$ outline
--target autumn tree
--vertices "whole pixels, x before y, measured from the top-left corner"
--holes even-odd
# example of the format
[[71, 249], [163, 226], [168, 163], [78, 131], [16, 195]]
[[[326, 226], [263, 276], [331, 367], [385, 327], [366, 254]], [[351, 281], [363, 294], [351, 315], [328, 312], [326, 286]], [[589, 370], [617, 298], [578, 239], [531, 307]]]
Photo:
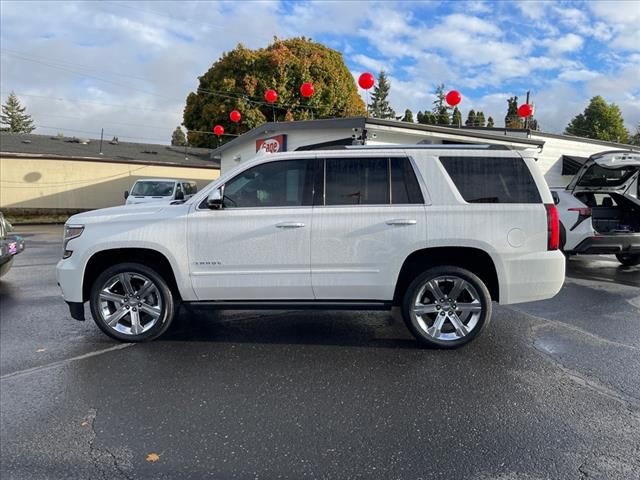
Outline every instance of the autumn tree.
[[187, 145], [187, 140], [185, 135], [183, 131], [180, 127], [181, 126], [177, 126], [175, 130], [173, 131], [171, 141], [171, 145], [174, 146], [183, 146]]
[[584, 111], [573, 118], [565, 130], [566, 134], [595, 139], [625, 143], [628, 141], [629, 133], [624, 126], [624, 122], [619, 107], [613, 103], [609, 104], [600, 96], [596, 96], [591, 99], [589, 104]]
[[[241, 134], [267, 121], [300, 120], [325, 117], [344, 117], [364, 115], [366, 111], [364, 103], [358, 94], [355, 82], [340, 53], [303, 37], [284, 40], [275, 39], [267, 48], [252, 50], [240, 45], [225, 54], [206, 72], [200, 77], [198, 89], [188, 95], [184, 112], [184, 125], [188, 130], [189, 145], [210, 148], [217, 146], [217, 139], [210, 133], [214, 124], [221, 124], [228, 133]], [[300, 86], [307, 81], [313, 83], [315, 94], [308, 100], [300, 95]], [[278, 101], [272, 106], [264, 100], [264, 91], [274, 89], [278, 95]], [[242, 121], [238, 124], [231, 123], [228, 113], [235, 109], [242, 113]]]
[[21, 106], [20, 102], [14, 92], [11, 92], [8, 97], [6, 103], [1, 107], [0, 124], [3, 125], [7, 125], [1, 130], [13, 133], [31, 133], [35, 128], [33, 121], [30, 115], [25, 113], [26, 107]]
[[387, 98], [389, 94], [391, 86], [384, 71], [380, 72], [371, 97], [371, 102], [369, 105], [369, 110], [373, 117], [384, 119], [394, 119], [396, 115]]
[[412, 123], [414, 123], [414, 120], [412, 111], [410, 109], [406, 109], [405, 112], [404, 117], [403, 115], [402, 121]]

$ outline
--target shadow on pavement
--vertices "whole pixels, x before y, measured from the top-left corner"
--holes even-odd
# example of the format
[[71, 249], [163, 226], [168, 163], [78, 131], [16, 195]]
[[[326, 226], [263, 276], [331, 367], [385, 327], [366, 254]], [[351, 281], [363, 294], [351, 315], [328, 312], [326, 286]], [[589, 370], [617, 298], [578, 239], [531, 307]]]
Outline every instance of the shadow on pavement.
[[640, 266], [627, 267], [622, 265], [612, 256], [578, 256], [567, 259], [567, 277], [619, 284], [640, 287]]

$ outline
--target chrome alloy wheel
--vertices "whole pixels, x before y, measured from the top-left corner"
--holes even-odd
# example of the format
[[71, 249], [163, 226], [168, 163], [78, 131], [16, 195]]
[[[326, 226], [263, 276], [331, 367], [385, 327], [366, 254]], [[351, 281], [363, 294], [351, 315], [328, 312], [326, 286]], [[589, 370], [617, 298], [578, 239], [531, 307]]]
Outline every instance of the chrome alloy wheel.
[[472, 332], [477, 325], [483, 312], [483, 307], [478, 292], [471, 283], [455, 275], [443, 275], [431, 279], [425, 282], [418, 290], [411, 305], [410, 314], [417, 325], [433, 340], [444, 341], [454, 341], [462, 339]]
[[98, 311], [105, 325], [116, 331], [126, 335], [139, 335], [148, 331], [156, 324], [161, 317], [163, 308], [162, 298], [158, 289], [154, 282], [144, 275], [136, 272], [123, 272], [111, 277], [102, 285], [98, 298]]

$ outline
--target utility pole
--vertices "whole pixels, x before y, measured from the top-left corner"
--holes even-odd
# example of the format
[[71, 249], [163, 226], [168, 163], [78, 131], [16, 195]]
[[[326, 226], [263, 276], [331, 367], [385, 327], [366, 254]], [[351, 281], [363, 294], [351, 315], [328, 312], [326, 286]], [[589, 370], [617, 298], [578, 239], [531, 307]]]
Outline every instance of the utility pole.
[[[525, 117], [524, 126], [525, 129], [527, 129], [529, 125], [529, 117]], [[530, 95], [530, 91], [527, 91], [526, 96], [526, 104], [529, 104]]]
[[104, 130], [102, 127], [101, 131], [100, 148], [100, 150], [99, 155], [103, 155], [102, 149], [103, 141], [103, 136]]

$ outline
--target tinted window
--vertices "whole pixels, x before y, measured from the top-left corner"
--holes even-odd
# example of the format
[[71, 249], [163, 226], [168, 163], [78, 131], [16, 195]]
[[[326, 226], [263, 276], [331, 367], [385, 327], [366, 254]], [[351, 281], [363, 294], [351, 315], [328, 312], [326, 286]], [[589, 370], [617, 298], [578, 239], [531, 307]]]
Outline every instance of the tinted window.
[[192, 195], [196, 193], [197, 193], [197, 188], [195, 184], [191, 183], [184, 183], [183, 186], [185, 194], [186, 195]]
[[414, 170], [408, 158], [390, 158], [391, 168], [392, 195], [391, 204], [422, 204], [424, 201]]
[[520, 158], [452, 157], [440, 157], [440, 160], [462, 196], [468, 203], [540, 203], [541, 199], [536, 185], [524, 161]]
[[289, 160], [272, 162], [256, 166], [240, 174], [227, 182], [224, 188], [224, 207], [229, 208], [268, 207], [283, 207], [311, 205], [312, 195], [312, 172], [313, 162], [302, 160]]
[[613, 168], [606, 168], [594, 163], [584, 173], [578, 182], [578, 186], [594, 186], [598, 187], [603, 186], [618, 186], [623, 184], [637, 171], [637, 167], [633, 166]]
[[140, 182], [136, 182], [131, 192], [131, 195], [136, 196], [169, 196], [173, 194], [175, 184], [174, 182], [152, 181], [144, 181]]
[[389, 189], [388, 158], [334, 158], [326, 160], [325, 205], [389, 204]]

